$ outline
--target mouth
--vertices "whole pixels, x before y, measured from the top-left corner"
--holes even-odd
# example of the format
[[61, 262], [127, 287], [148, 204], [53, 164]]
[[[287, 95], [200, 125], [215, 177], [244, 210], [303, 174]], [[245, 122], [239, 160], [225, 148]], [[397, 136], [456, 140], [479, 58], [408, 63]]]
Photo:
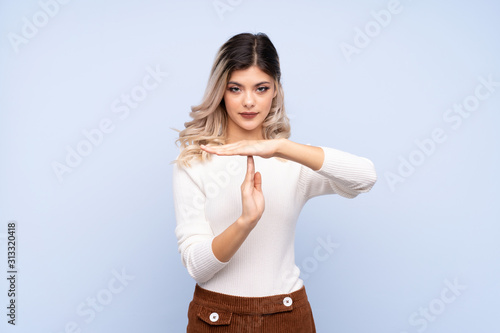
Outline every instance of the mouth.
[[241, 116], [247, 119], [250, 119], [255, 117], [258, 113], [252, 112], [244, 112], [239, 114], [241, 115]]

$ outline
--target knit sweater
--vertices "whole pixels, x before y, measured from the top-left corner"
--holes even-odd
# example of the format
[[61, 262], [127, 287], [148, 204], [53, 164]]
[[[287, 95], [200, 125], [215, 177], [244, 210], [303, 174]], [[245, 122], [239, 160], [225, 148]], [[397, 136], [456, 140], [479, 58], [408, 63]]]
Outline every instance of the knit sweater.
[[303, 284], [294, 256], [294, 243], [296, 223], [302, 208], [307, 201], [316, 196], [330, 194], [338, 194], [347, 198], [352, 198], [371, 189], [377, 178], [373, 163], [368, 159], [328, 147], [321, 147], [324, 152], [324, 160], [321, 168], [317, 171], [294, 161], [254, 156], [255, 170], [260, 172], [262, 177], [262, 189], [265, 200], [265, 209], [260, 220], [234, 255], [228, 262], [221, 262], [215, 256], [212, 250], [212, 240], [240, 217], [242, 211], [241, 186], [246, 173], [247, 157], [238, 155], [228, 156], [212, 155], [212, 160], [191, 162], [191, 167], [183, 167], [175, 164], [173, 170], [173, 196], [177, 225], [175, 230], [182, 262], [188, 272], [202, 288], [221, 293], [246, 297], [256, 297], [290, 293], [301, 288]]

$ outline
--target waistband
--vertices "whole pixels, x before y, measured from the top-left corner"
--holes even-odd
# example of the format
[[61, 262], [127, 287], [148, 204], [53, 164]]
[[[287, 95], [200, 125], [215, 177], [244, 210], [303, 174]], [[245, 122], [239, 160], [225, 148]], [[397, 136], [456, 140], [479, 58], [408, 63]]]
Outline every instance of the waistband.
[[245, 314], [269, 314], [288, 311], [304, 306], [309, 305], [304, 285], [300, 289], [291, 293], [285, 294], [281, 294], [263, 297], [244, 297], [224, 294], [205, 289], [196, 284], [193, 298], [193, 302], [203, 306], [216, 307], [220, 309], [234, 313]]

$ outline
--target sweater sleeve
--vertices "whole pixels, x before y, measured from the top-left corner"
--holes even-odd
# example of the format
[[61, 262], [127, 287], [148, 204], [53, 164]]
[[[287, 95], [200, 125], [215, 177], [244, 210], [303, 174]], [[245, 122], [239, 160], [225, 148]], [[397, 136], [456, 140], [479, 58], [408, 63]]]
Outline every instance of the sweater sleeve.
[[215, 236], [205, 215], [205, 207], [206, 197], [202, 190], [195, 180], [195, 171], [175, 164], [173, 170], [173, 193], [175, 212], [177, 222], [175, 232], [178, 242], [178, 249], [181, 255], [181, 260], [188, 272], [197, 282], [202, 283], [207, 281], [212, 278], [214, 274], [227, 265], [228, 262], [221, 262], [215, 256], [212, 250], [212, 242]]
[[324, 161], [321, 168], [315, 171], [301, 164], [298, 185], [305, 195], [306, 199], [321, 195], [330, 194], [338, 194], [347, 198], [355, 198], [358, 194], [370, 191], [377, 179], [376, 171], [373, 164], [369, 159], [328, 147], [321, 147], [324, 152]]

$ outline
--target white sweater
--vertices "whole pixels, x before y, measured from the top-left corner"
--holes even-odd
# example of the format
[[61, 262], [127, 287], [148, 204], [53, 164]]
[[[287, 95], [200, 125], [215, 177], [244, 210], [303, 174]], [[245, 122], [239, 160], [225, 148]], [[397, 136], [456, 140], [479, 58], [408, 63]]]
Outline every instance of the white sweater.
[[220, 262], [213, 253], [211, 245], [213, 239], [239, 218], [242, 212], [241, 187], [246, 172], [247, 156], [223, 156], [213, 155], [211, 161], [195, 162], [188, 168], [180, 167], [174, 164], [173, 173], [173, 194], [177, 226], [175, 230], [182, 262], [190, 274], [202, 288], [221, 293], [247, 297], [255, 297], [289, 293], [300, 289], [303, 284], [294, 256], [294, 242], [296, 222], [303, 206], [311, 198], [316, 196], [335, 193], [347, 198], [353, 198], [359, 194], [370, 190], [376, 181], [376, 175], [373, 163], [368, 159], [327, 147], [321, 147], [326, 155], [321, 169], [316, 171], [301, 164], [288, 160], [283, 162], [275, 158], [266, 159], [254, 155], [255, 169], [262, 174], [262, 188], [265, 200], [265, 210], [260, 220], [233, 257], [227, 262]]

